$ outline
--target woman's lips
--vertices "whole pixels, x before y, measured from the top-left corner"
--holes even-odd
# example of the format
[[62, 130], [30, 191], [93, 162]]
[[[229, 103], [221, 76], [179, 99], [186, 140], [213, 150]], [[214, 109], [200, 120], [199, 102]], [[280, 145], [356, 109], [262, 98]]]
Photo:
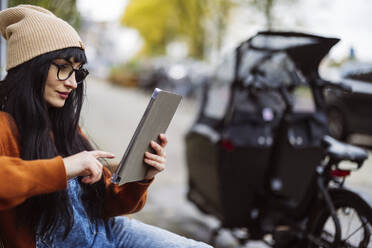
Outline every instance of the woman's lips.
[[57, 91], [58, 95], [63, 99], [67, 99], [69, 94], [69, 92], [61, 92]]

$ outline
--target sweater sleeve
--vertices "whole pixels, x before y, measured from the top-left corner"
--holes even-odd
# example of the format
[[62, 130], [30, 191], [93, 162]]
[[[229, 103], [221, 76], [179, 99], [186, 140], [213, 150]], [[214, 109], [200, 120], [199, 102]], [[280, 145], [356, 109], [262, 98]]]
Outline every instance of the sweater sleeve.
[[0, 210], [12, 208], [20, 204], [29, 198], [35, 195], [49, 193], [61, 190], [67, 187], [67, 179], [62, 157], [58, 157], [51, 159], [27, 161], [17, 158], [4, 156], [0, 156]]
[[20, 204], [29, 198], [35, 195], [49, 193], [61, 190], [67, 187], [67, 177], [62, 157], [58, 156], [52, 159], [30, 160], [22, 160], [20, 157], [20, 151], [18, 141], [18, 131], [14, 121], [9, 114], [0, 111], [0, 210], [10, 209]]
[[111, 180], [112, 175], [110, 171], [106, 168], [104, 168], [104, 172], [106, 184], [106, 189], [105, 210], [104, 217], [107, 218], [120, 215], [129, 214], [137, 212], [141, 210], [145, 204], [147, 195], [147, 190], [149, 186], [153, 180], [147, 183], [137, 182], [133, 182], [127, 183], [121, 186], [112, 183]]

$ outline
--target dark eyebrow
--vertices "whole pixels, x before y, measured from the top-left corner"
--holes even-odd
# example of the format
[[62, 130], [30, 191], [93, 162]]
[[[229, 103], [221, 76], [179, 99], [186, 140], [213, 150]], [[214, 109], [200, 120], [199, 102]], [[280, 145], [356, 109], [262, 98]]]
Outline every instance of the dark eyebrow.
[[64, 58], [57, 58], [54, 60], [63, 60], [67, 63], [72, 65], [72, 62]]
[[[64, 61], [72, 66], [73, 66], [73, 62], [65, 58], [57, 58], [57, 60], [60, 59], [60, 60], [64, 60]], [[75, 63], [79, 63], [78, 67], [77, 68], [79, 69], [83, 67], [84, 65], [84, 63], [78, 62]]]

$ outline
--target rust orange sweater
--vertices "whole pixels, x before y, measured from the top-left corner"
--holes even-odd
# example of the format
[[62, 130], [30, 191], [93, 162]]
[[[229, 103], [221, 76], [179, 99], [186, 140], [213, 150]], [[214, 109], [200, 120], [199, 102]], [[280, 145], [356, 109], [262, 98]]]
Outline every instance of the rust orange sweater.
[[[18, 141], [18, 132], [14, 121], [11, 116], [6, 113], [0, 111], [0, 246], [2, 241], [6, 248], [26, 248], [35, 247], [35, 235], [29, 230], [21, 226], [16, 228], [16, 216], [15, 207], [34, 195], [49, 193], [67, 188], [67, 179], [62, 157], [58, 156], [54, 158], [50, 159], [27, 161], [20, 159], [20, 153]], [[106, 184], [105, 214], [104, 218], [137, 212], [143, 207], [146, 200], [147, 189], [150, 183], [138, 183], [140, 182], [127, 183], [120, 187], [111, 183], [111, 174], [106, 167], [104, 173]]]

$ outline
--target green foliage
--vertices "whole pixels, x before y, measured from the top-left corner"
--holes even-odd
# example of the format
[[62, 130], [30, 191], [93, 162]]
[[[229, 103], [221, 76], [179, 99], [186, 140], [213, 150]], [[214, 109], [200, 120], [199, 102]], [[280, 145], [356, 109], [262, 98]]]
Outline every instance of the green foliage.
[[[187, 43], [190, 57], [202, 59], [205, 54], [205, 49], [212, 41], [219, 45], [228, 18], [229, 10], [232, 5], [231, 0], [135, 0], [130, 0], [121, 19], [121, 24], [136, 29], [145, 41], [143, 50], [141, 51], [143, 55], [154, 56], [165, 54], [167, 44], [173, 41], [184, 41]], [[208, 21], [214, 25], [212, 28], [217, 29], [218, 33], [217, 37], [210, 37], [211, 25], [206, 25]]]
[[9, 0], [9, 7], [18, 6], [16, 5], [22, 4], [26, 4], [37, 5], [45, 8], [49, 10], [59, 17], [70, 23], [74, 28], [79, 29], [80, 25], [80, 15], [77, 9], [76, 4], [76, 0]]
[[125, 14], [121, 20], [122, 24], [137, 29], [138, 31], [145, 41], [145, 46], [143, 52], [146, 54], [151, 53], [155, 55], [164, 54], [166, 44], [175, 37], [176, 31], [178, 25], [176, 15], [172, 8], [173, 6], [169, 4], [162, 4], [163, 0], [137, 0], [135, 1], [131, 1], [126, 8]]
[[152, 56], [165, 55], [167, 44], [173, 41], [182, 41], [186, 42], [188, 46], [189, 56], [199, 59], [203, 59], [206, 54], [206, 50], [211, 47], [217, 50], [221, 48], [222, 42], [229, 19], [230, 10], [234, 8], [253, 8], [264, 15], [266, 22], [266, 29], [271, 30], [276, 22], [279, 21], [274, 14], [274, 7], [279, 4], [288, 3], [292, 4], [300, 0], [130, 0], [121, 19], [121, 24], [136, 29], [144, 40], [144, 46], [141, 52], [142, 55]]

